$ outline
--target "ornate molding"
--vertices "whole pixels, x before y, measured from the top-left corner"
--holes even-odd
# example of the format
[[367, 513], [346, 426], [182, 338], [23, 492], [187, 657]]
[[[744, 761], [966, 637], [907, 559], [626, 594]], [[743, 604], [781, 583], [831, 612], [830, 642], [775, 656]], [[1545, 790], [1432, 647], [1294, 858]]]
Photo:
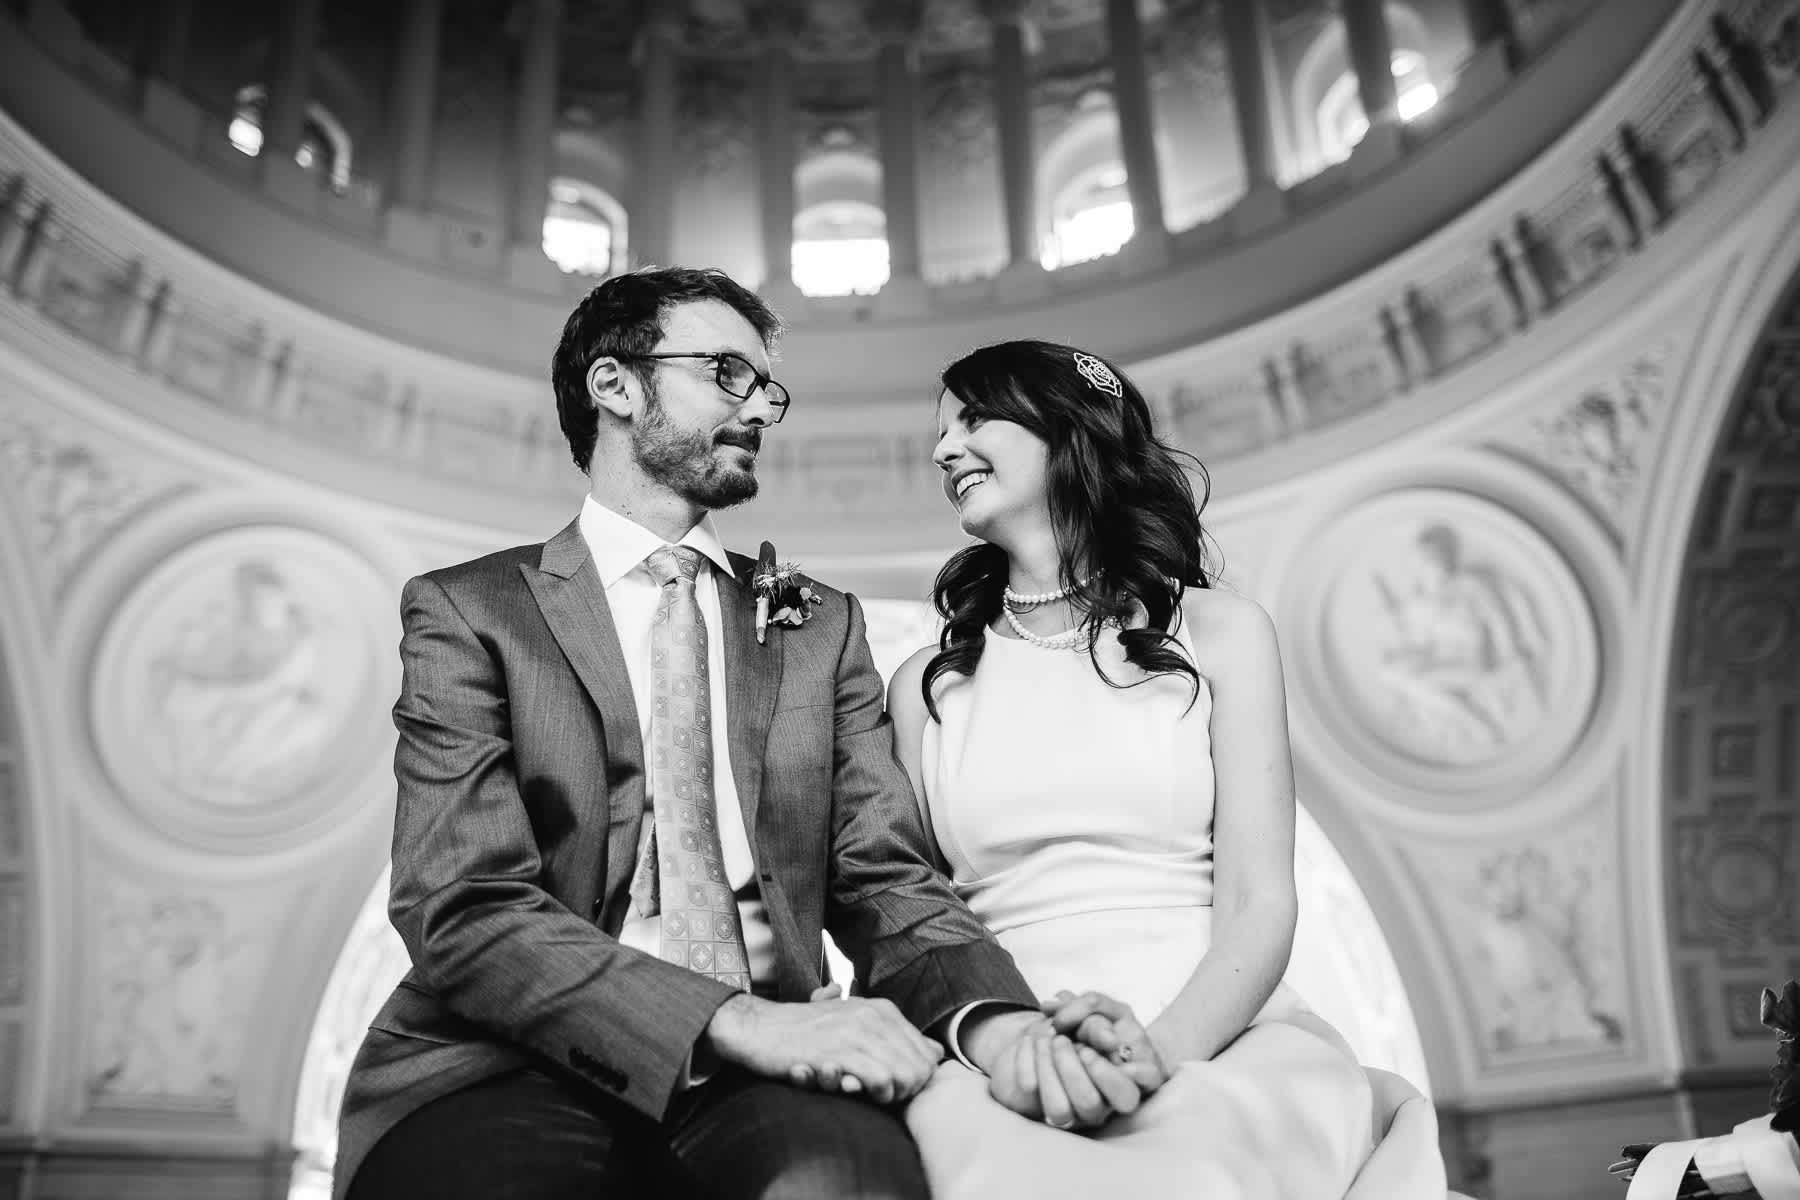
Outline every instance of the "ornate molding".
[[[1582, 144], [1566, 143], [1474, 218], [1396, 261], [1406, 263], [1251, 330], [1134, 364], [1134, 373], [1181, 440], [1213, 463], [1300, 441], [1392, 405], [1510, 347], [1523, 331], [1583, 303], [1593, 287], [1655, 244], [1746, 158], [1732, 138], [1736, 108], [1706, 101], [1692, 64], [1695, 50], [1719, 57], [1711, 42], [1669, 39], [1633, 95], [1607, 102], [1608, 135], [1583, 125]], [[0, 264], [20, 285], [0, 296], [0, 307], [92, 348], [105, 360], [227, 417], [220, 439], [270, 428], [371, 477], [370, 491], [389, 497], [396, 474], [523, 506], [561, 502], [580, 493], [580, 477], [555, 467], [567, 458], [540, 380], [477, 370], [294, 311], [252, 285], [192, 262], [97, 197], [11, 126], [0, 126], [0, 177], [11, 180], [0, 221]], [[941, 171], [991, 168], [993, 134], [986, 77], [947, 58], [942, 72], [926, 81], [925, 148]], [[740, 91], [686, 97], [690, 160], [723, 171], [749, 160]], [[789, 481], [766, 459], [768, 494], [800, 496], [821, 481], [873, 502], [850, 512], [880, 516], [894, 495], [812, 465]], [[997, 302], [989, 284], [934, 290], [933, 320], [958, 333]], [[841, 456], [836, 429], [782, 431], [793, 461], [816, 465]], [[1120, 275], [1119, 263], [1102, 263], [1050, 278], [1054, 295]], [[1758, 47], [1780, 44], [1779, 6], [1745, 0], [1732, 11], [1775, 13], [1753, 29]], [[1785, 108], [1746, 129], [1744, 148], [1787, 137]], [[974, 4], [960, 0], [930, 5], [925, 23], [982, 19]], [[1177, 237], [1199, 257], [1230, 238], [1204, 228]], [[1564, 440], [1606, 435], [1597, 409], [1571, 418], [1585, 427]], [[863, 432], [883, 455], [911, 429]], [[1785, 104], [1789, 78], [1772, 66], [1771, 96]], [[1132, 297], [1164, 309], [1147, 285]], [[1193, 13], [1185, 7], [1169, 15], [1177, 27]], [[928, 488], [909, 501], [915, 512], [929, 497]], [[781, 517], [815, 511], [809, 500]], [[1090, 306], [1067, 309], [1103, 320]]]
[[1639, 500], [1655, 448], [1667, 419], [1672, 377], [1679, 369], [1678, 338], [1668, 334], [1632, 355], [1623, 365], [1581, 387], [1573, 398], [1559, 397], [1522, 421], [1512, 422], [1497, 433], [1495, 441], [1524, 456], [1583, 500], [1606, 524], [1616, 538], [1623, 538], [1629, 515]]
[[1666, 718], [1665, 859], [1677, 1012], [1691, 1063], [1701, 1067], [1766, 1065], [1766, 1034], [1755, 1018], [1757, 989], [1793, 974], [1793, 946], [1800, 941], [1800, 824], [1794, 817], [1800, 720], [1800, 433], [1793, 419], [1800, 343], [1800, 279], [1795, 279], [1752, 353], [1721, 431], [1690, 535], [1671, 654], [1671, 684]]
[[91, 1066], [84, 1085], [92, 1108], [229, 1114], [236, 1099], [242, 1067], [242, 1042], [254, 979], [249, 949], [257, 934], [230, 900], [193, 891], [142, 886], [113, 875], [100, 881], [94, 946], [99, 1011], [89, 1031]]
[[1600, 1058], [1625, 1059], [1641, 1041], [1626, 984], [1625, 936], [1613, 803], [1601, 803], [1572, 820], [1502, 838], [1410, 845], [1404, 853], [1425, 894], [1432, 896], [1440, 938], [1457, 973], [1483, 1075], [1562, 1070]]
[[56, 425], [0, 408], [0, 479], [26, 519], [29, 544], [45, 565], [52, 592], [59, 592], [82, 561], [105, 539], [153, 503], [174, 494], [180, 486], [168, 481], [152, 482], [120, 466], [82, 440]]

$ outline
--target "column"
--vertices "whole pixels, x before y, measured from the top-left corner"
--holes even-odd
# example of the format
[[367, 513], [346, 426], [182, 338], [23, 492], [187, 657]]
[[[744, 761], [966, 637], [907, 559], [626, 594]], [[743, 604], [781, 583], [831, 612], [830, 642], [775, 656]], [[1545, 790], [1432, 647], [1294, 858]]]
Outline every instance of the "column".
[[159, 282], [147, 300], [145, 325], [141, 339], [138, 361], [144, 371], [159, 377], [166, 366], [173, 339], [181, 318], [180, 303], [174, 298], [169, 280], [164, 279]]
[[919, 123], [919, 84], [916, 40], [922, 9], [917, 3], [886, 2], [871, 7], [871, 19], [881, 39], [879, 69], [882, 188], [891, 281], [918, 280], [921, 270], [920, 204], [918, 157]]
[[637, 168], [629, 232], [631, 260], [638, 265], [669, 265], [672, 261], [672, 217], [676, 172], [676, 149], [679, 94], [679, 58], [680, 14], [674, 6], [659, 3], [647, 18], [634, 55], [638, 68], [637, 123]]
[[1012, 267], [1037, 265], [1035, 169], [1028, 63], [1024, 27], [1024, 0], [984, 0], [984, 8], [992, 27], [992, 60], [995, 116], [999, 147], [1004, 214], [1008, 244], [1008, 263]]
[[764, 291], [792, 293], [792, 252], [796, 196], [796, 150], [792, 117], [794, 61], [792, 41], [803, 15], [785, 3], [775, 2], [761, 11], [759, 23], [761, 38], [757, 60], [757, 142], [759, 159], [760, 237], [765, 263]]
[[81, 23], [64, 0], [26, 0], [21, 10], [27, 28], [42, 47], [64, 62], [76, 61], [82, 53], [87, 40]]
[[1507, 0], [1461, 0], [1465, 19], [1473, 49], [1478, 52], [1493, 43], [1502, 46], [1509, 61], [1516, 55], [1518, 47], [1517, 26]]
[[415, 209], [427, 208], [430, 189], [430, 174], [434, 144], [442, 0], [407, 0], [389, 96], [387, 131], [390, 157], [390, 175], [387, 199], [390, 204]]
[[184, 82], [187, 57], [191, 39], [194, 0], [159, 0], [148, 17], [148, 25], [141, 48], [139, 71], [142, 78], [160, 80], [178, 90]]
[[53, 217], [50, 203], [46, 200], [40, 204], [25, 229], [11, 266], [12, 284], [16, 296], [34, 306], [41, 301], [43, 289], [64, 238], [63, 227]]
[[263, 142], [261, 155], [265, 160], [275, 157], [291, 162], [302, 140], [307, 107], [311, 99], [312, 64], [318, 37], [321, 0], [292, 0], [279, 6], [278, 25], [268, 73], [267, 96], [262, 122]]
[[1262, 0], [1239, 0], [1222, 4], [1220, 10], [1237, 125], [1247, 181], [1246, 191], [1251, 194], [1278, 188], [1275, 131], [1268, 98], [1269, 62], [1272, 42]]
[[511, 240], [517, 248], [540, 248], [548, 199], [550, 156], [557, 111], [563, 0], [526, 0], [514, 125], [514, 188], [511, 203]]
[[1343, 0], [1342, 10], [1350, 60], [1358, 82], [1359, 97], [1371, 129], [1384, 125], [1395, 125], [1399, 122], [1397, 89], [1392, 69], [1393, 51], [1382, 0]]
[[25, 192], [23, 174], [15, 174], [0, 196], [0, 288], [13, 281], [29, 246], [37, 235], [36, 231], [49, 204], [32, 200]]
[[1154, 138], [1154, 125], [1142, 30], [1137, 0], [1107, 0], [1106, 13], [1109, 47], [1124, 164], [1136, 233], [1158, 239], [1167, 232], [1162, 202], [1160, 172]]

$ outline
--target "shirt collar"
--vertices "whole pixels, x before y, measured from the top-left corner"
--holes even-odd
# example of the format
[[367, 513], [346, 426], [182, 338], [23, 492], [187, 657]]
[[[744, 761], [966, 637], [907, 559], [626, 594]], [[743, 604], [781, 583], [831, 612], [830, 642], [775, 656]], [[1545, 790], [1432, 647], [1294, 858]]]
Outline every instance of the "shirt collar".
[[[641, 564], [648, 555], [666, 544], [659, 536], [632, 520], [601, 504], [590, 495], [585, 498], [579, 517], [580, 532], [587, 544], [603, 588], [609, 588]], [[733, 574], [733, 568], [709, 514], [683, 535], [677, 544], [686, 545], [698, 551], [728, 577]]]

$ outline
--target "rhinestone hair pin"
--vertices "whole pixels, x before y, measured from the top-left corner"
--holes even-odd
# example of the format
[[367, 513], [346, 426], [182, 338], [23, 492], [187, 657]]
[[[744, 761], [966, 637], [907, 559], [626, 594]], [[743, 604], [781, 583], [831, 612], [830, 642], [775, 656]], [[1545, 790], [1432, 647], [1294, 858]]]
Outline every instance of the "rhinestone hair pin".
[[1074, 362], [1078, 373], [1094, 387], [1111, 395], [1115, 398], [1122, 398], [1122, 386], [1117, 376], [1105, 363], [1095, 356], [1077, 351], [1074, 355]]

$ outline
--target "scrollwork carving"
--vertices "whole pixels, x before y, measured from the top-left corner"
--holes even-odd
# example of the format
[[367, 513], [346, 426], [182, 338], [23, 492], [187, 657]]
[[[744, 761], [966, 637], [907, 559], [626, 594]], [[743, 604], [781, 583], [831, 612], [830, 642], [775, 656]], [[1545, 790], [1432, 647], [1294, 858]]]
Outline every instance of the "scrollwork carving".
[[1533, 422], [1534, 457], [1617, 525], [1644, 471], [1642, 454], [1656, 425], [1661, 421], [1666, 400], [1668, 362], [1672, 356], [1672, 346], [1666, 342], [1632, 360], [1616, 377], [1590, 388], [1566, 406]]

